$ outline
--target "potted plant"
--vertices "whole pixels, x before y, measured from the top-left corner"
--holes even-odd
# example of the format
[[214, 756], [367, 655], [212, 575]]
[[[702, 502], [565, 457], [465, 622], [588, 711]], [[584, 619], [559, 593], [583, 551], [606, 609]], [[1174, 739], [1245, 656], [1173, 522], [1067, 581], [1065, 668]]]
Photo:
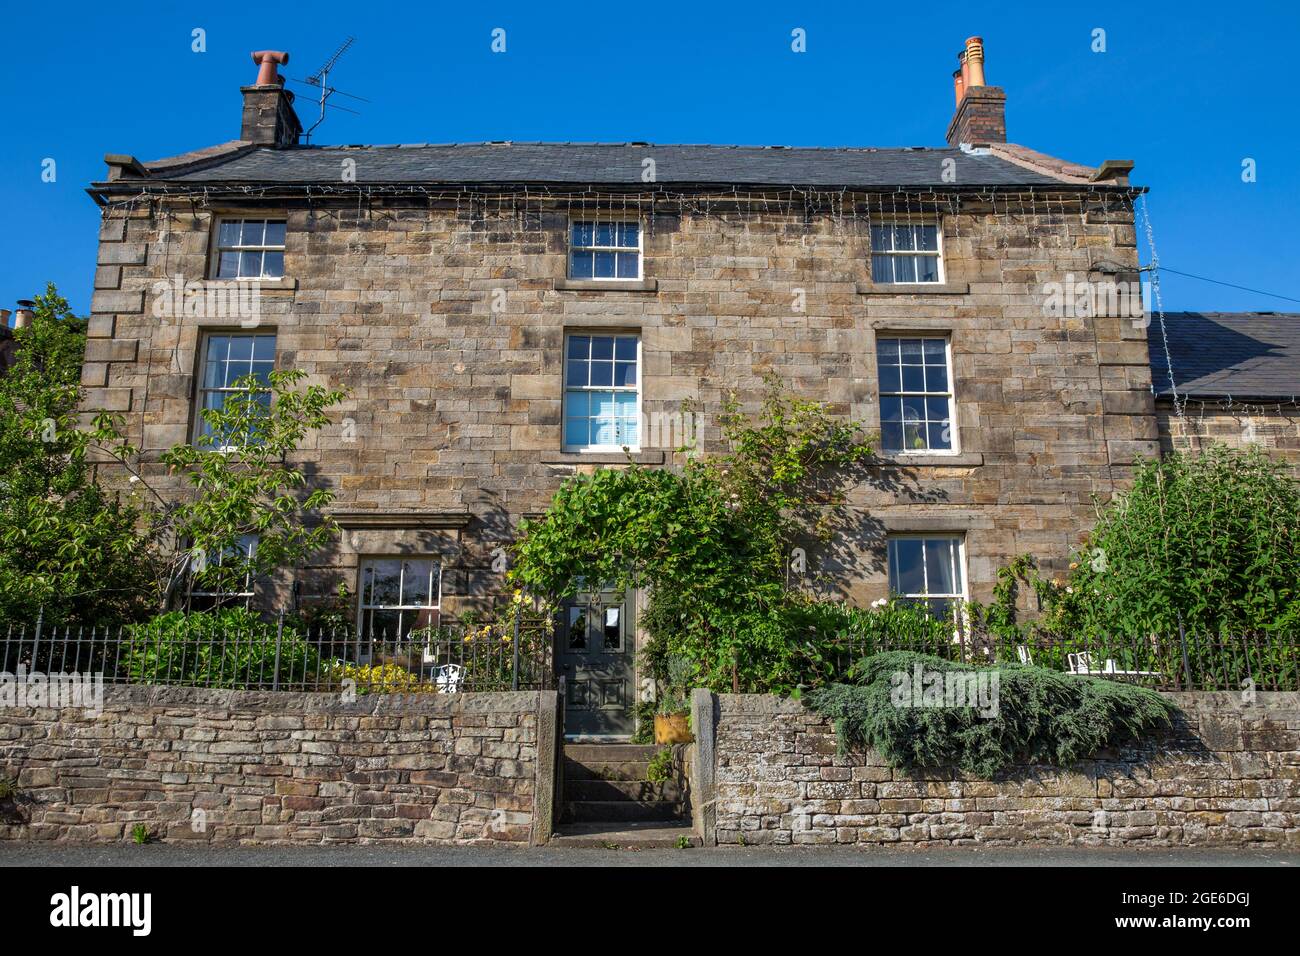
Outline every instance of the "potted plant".
[[689, 686], [692, 668], [684, 658], [670, 657], [667, 662], [667, 679], [661, 682], [659, 698], [656, 706], [654, 719], [656, 744], [662, 745], [692, 742], [694, 738], [691, 732], [689, 717]]

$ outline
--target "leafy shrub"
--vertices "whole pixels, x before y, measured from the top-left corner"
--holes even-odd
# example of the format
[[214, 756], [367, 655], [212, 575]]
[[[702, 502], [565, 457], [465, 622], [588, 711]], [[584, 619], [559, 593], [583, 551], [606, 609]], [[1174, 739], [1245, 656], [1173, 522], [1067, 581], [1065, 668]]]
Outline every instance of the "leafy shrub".
[[691, 680], [695, 669], [689, 661], [679, 656], [669, 656], [666, 665], [666, 676], [660, 685], [655, 714], [669, 716], [690, 711], [689, 693]]
[[436, 683], [424, 680], [407, 668], [393, 663], [383, 663], [364, 665], [341, 661], [327, 663], [323, 677], [323, 683], [331, 687], [343, 687], [345, 681], [351, 681], [358, 694], [377, 693], [437, 693]]
[[578, 580], [611, 582], [616, 589], [647, 588], [649, 598], [640, 623], [652, 637], [648, 661], [656, 679], [663, 679], [668, 656], [681, 656], [692, 662], [695, 682], [716, 689], [789, 691], [800, 683], [802, 662], [799, 647], [806, 598], [790, 583], [788, 563], [795, 548], [847, 539], [834, 533], [847, 518], [842, 507], [847, 488], [857, 482], [852, 470], [871, 456], [870, 444], [855, 423], [836, 419], [825, 406], [788, 397], [772, 379], [758, 418], [751, 422], [734, 396], [725, 403], [720, 421], [729, 452], [689, 458], [680, 469], [625, 467], [572, 476], [561, 486], [544, 518], [524, 524], [511, 578], [554, 604], [574, 594]]
[[810, 601], [795, 610], [795, 630], [800, 656], [798, 671], [803, 685], [820, 685], [849, 678], [849, 669], [861, 658], [892, 650], [907, 650], [940, 656], [948, 656], [961, 652], [963, 646], [953, 640], [953, 622], [932, 617], [924, 605], [889, 599], [866, 609], [840, 602]]
[[[890, 766], [903, 769], [955, 767], [987, 779], [1013, 766], [1031, 764], [1069, 766], [1100, 751], [1171, 726], [1175, 707], [1154, 691], [1118, 682], [1066, 674], [1032, 666], [1004, 665], [997, 668], [978, 668], [912, 652], [895, 651], [864, 658], [855, 669], [858, 684], [834, 684], [809, 693], [808, 705], [834, 722], [841, 751], [874, 748]], [[983, 716], [972, 706], [897, 706], [892, 698], [897, 674], [909, 680], [917, 667], [928, 673], [997, 671], [997, 715]]]
[[[1016, 577], [1032, 586], [1048, 609], [1040, 628], [1060, 633], [1177, 635], [1179, 627], [1202, 634], [1293, 634], [1300, 626], [1300, 486], [1284, 463], [1272, 460], [1258, 448], [1240, 450], [1217, 445], [1199, 454], [1176, 453], [1138, 468], [1132, 489], [1106, 505], [1064, 582], [1043, 581], [1024, 557], [1005, 570], [1008, 587]], [[997, 601], [991, 617], [1004, 629], [1014, 629], [1014, 607]]]
[[664, 746], [653, 755], [648, 763], [647, 772], [647, 781], [652, 783], [665, 782], [672, 778], [674, 767], [674, 754], [671, 746]]
[[[244, 608], [228, 608], [210, 612], [168, 612], [128, 629], [127, 646], [123, 654], [125, 671], [131, 681], [138, 683], [179, 684], [228, 689], [244, 689], [270, 686], [277, 677], [277, 623], [266, 621]], [[322, 670], [319, 655], [294, 629], [286, 625], [279, 637], [279, 688], [314, 687]]]

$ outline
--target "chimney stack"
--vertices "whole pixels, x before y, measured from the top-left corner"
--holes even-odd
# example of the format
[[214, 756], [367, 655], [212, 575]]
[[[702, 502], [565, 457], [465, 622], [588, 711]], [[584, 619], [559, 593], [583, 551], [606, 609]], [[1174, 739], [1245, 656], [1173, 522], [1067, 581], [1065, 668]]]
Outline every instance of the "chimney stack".
[[34, 318], [34, 302], [31, 300], [17, 300], [17, 308], [14, 313], [14, 330], [28, 327], [32, 322]]
[[983, 41], [979, 36], [966, 39], [964, 48], [958, 55], [960, 69], [953, 73], [956, 110], [947, 132], [947, 142], [954, 148], [962, 144], [977, 145], [1006, 142], [1005, 105], [1005, 94], [1001, 87], [985, 86]]
[[303, 127], [293, 107], [294, 94], [284, 89], [284, 79], [278, 73], [278, 66], [288, 64], [289, 56], [287, 52], [265, 50], [252, 52], [252, 60], [259, 68], [255, 84], [241, 88], [244, 100], [240, 139], [261, 146], [279, 148], [297, 145]]

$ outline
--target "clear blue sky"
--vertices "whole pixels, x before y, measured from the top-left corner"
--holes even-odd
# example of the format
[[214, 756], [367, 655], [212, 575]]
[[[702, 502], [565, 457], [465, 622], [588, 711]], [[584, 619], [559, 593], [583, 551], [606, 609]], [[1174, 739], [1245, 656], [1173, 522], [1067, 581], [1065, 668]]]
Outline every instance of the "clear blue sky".
[[[370, 99], [360, 117], [337, 112], [321, 129], [321, 144], [523, 140], [879, 146], [941, 145], [952, 111], [951, 72], [965, 36], [985, 38], [988, 81], [1006, 88], [1009, 139], [1081, 163], [1132, 157], [1136, 181], [1146, 186], [1162, 265], [1300, 299], [1300, 83], [1300, 4], [1290, 1], [1142, 3], [1119, 6], [961, 2], [808, 4], [764, 2], [712, 6], [699, 2], [459, 4], [315, 1], [279, 4], [78, 3], [8, 5], [0, 60], [7, 148], [0, 152], [0, 305], [8, 307], [54, 280], [81, 314], [89, 307], [98, 215], [83, 187], [104, 175], [103, 154], [121, 151], [147, 161], [235, 138], [239, 132], [240, 85], [253, 81], [252, 49], [286, 49], [293, 55], [285, 74], [302, 79], [349, 34], [358, 38], [334, 79], [339, 87]], [[1299, 304], [1164, 274], [1166, 309], [1300, 310]], [[491, 30], [507, 30], [507, 53], [491, 53]], [[791, 30], [806, 30], [807, 53], [791, 52]], [[191, 52], [191, 30], [205, 29], [207, 52]], [[1257, 182], [1242, 182], [1244, 158], [1257, 161]], [[55, 183], [40, 179], [46, 157], [57, 162]], [[1106, 53], [1091, 51], [1096, 28], [1106, 30]]]

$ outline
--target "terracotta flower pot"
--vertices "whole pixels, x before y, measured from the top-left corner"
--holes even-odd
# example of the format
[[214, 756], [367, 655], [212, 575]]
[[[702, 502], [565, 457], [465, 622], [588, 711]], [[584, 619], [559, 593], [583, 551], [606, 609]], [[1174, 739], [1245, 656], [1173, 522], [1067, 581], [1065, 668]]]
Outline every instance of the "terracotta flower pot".
[[655, 742], [659, 745], [686, 743], [691, 743], [694, 739], [689, 726], [688, 714], [684, 712], [667, 715], [656, 714], [654, 718], [655, 728]]

